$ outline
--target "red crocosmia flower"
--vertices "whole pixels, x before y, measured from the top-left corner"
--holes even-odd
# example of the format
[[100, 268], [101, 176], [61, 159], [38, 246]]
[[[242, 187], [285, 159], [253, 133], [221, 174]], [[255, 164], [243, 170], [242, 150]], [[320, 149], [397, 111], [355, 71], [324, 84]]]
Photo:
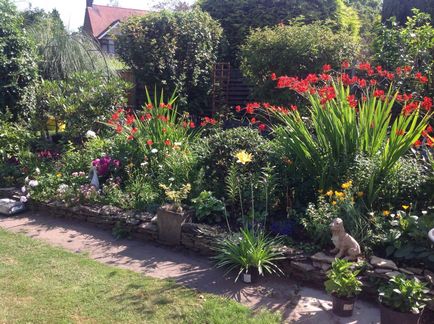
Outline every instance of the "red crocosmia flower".
[[160, 103], [159, 107], [161, 108], [165, 108], [166, 107], [164, 103]]
[[341, 67], [344, 69], [348, 69], [350, 67], [350, 63], [348, 61], [344, 61], [343, 63], [342, 61]]
[[171, 145], [171, 141], [168, 139], [166, 139], [164, 143], [166, 146], [170, 146]]
[[153, 145], [153, 141], [150, 139], [148, 140], [146, 141], [148, 142], [146, 142], [148, 146], [152, 146]]
[[319, 80], [317, 75], [315, 74], [309, 74], [306, 78], [305, 80], [310, 83], [317, 83]]
[[134, 138], [134, 136], [133, 135], [129, 135], [127, 138], [127, 140], [133, 140]]
[[332, 68], [331, 69], [331, 65], [327, 64], [325, 64], [322, 69], [323, 69], [324, 74], [325, 73], [330, 72]]
[[417, 148], [419, 148], [422, 144], [423, 143], [419, 140], [417, 140], [412, 144]]
[[217, 124], [217, 120], [215, 119], [211, 118], [210, 117], [209, 122], [211, 125], [216, 125]]
[[275, 81], [276, 79], [277, 81], [277, 77], [275, 73], [272, 73], [271, 76], [271, 80]]
[[362, 101], [365, 102], [367, 101], [367, 96], [363, 95], [362, 97]]
[[127, 115], [126, 124], [129, 125], [133, 124], [135, 120], [135, 116], [133, 114], [129, 114]]
[[367, 81], [364, 79], [359, 79], [358, 82], [359, 86], [363, 88], [365, 88], [367, 85]]
[[235, 108], [236, 112], [238, 112], [238, 114], [241, 110], [242, 109], [241, 106], [237, 105]]
[[153, 109], [153, 104], [151, 103], [147, 103], [146, 106], [147, 109], [149, 110]]
[[385, 93], [384, 90], [376, 89], [374, 92], [374, 97], [380, 97], [384, 96]]
[[251, 118], [250, 122], [253, 124], [255, 124], [257, 122], [256, 118], [252, 117], [254, 118]]
[[395, 76], [393, 73], [389, 72], [386, 74], [387, 79], [392, 80], [396, 77]]
[[432, 98], [428, 97], [424, 97], [424, 99], [421, 104], [421, 107], [427, 111], [428, 111], [432, 108], [433, 104], [433, 102]]
[[415, 77], [419, 82], [423, 84], [428, 83], [428, 79], [425, 75], [424, 77], [420, 72], [417, 72], [415, 75]]
[[299, 108], [295, 105], [291, 105], [290, 108], [292, 111], [297, 111], [298, 109]]
[[408, 116], [410, 115], [418, 108], [419, 104], [417, 101], [415, 101], [408, 104], [402, 109], [402, 113], [404, 116]]
[[204, 121], [201, 121], [200, 126], [202, 127], [204, 127], [208, 124]]
[[113, 121], [117, 121], [119, 118], [119, 113], [117, 112], [113, 114], [112, 114], [111, 118]]
[[259, 124], [258, 128], [260, 132], [264, 132], [266, 129], [266, 125], [264, 124]]
[[431, 140], [432, 139], [428, 137], [426, 140], [426, 145], [429, 147], [433, 147], [434, 146], [434, 142]]
[[401, 75], [402, 73], [403, 72], [401, 67], [397, 67], [396, 70], [395, 69], [397, 75]]
[[143, 121], [141, 122], [145, 121], [145, 116], [141, 115], [143, 116], [140, 116], [140, 121]]
[[380, 66], [377, 66], [376, 69], [378, 73], [382, 72], [383, 70], [384, 69]]
[[172, 109], [172, 105], [170, 103], [165, 106], [170, 110]]
[[192, 127], [192, 129], [196, 127], [195, 123], [192, 121], [190, 121], [189, 125], [191, 129]]
[[371, 71], [373, 72], [371, 65], [367, 62], [363, 63], [361, 63], [359, 64], [359, 68], [360, 70], [368, 72]]
[[147, 120], [151, 120], [152, 119], [152, 115], [149, 113], [148, 112], [145, 116], [146, 121]]
[[405, 131], [401, 129], [400, 130], [396, 130], [396, 135], [399, 136], [403, 136], [405, 133]]
[[186, 121], [183, 121], [182, 124], [183, 128], [186, 128], [188, 125]]
[[431, 133], [433, 132], [433, 129], [431, 125], [428, 125], [425, 130], [426, 132]]
[[404, 66], [403, 69], [405, 73], [407, 73], [411, 72], [413, 68], [410, 66]]
[[121, 133], [123, 129], [123, 127], [122, 126], [118, 124], [116, 128], [116, 132], [119, 133]]
[[324, 74], [320, 74], [322, 75], [320, 76], [323, 81], [330, 81], [332, 79], [331, 75], [323, 73]]
[[137, 128], [133, 127], [131, 130], [131, 134], [135, 134], [138, 130]]
[[164, 127], [162, 130], [162, 133], [166, 133], [167, 131], [166, 127], [165, 129]]
[[355, 108], [357, 107], [357, 103], [358, 103], [356, 98], [355, 95], [349, 95], [347, 98], [348, 104], [349, 102], [350, 107]]
[[117, 109], [117, 113], [123, 113], [124, 109], [121, 107], [120, 107]]

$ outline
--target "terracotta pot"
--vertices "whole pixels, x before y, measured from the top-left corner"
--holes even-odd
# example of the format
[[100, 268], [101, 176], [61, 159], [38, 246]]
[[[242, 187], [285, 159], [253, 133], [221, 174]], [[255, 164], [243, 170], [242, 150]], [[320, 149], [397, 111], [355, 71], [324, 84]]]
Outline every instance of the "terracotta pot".
[[333, 302], [333, 306], [332, 310], [335, 315], [342, 317], [349, 317], [353, 315], [354, 305], [356, 298], [357, 297], [339, 297], [335, 295], [332, 295]]
[[380, 304], [381, 324], [418, 324], [421, 316], [421, 314], [405, 313], [399, 312], [383, 305], [384, 304]]
[[169, 245], [179, 245], [181, 241], [181, 229], [183, 224], [190, 218], [190, 213], [187, 211], [180, 212], [171, 211], [168, 207], [164, 207], [159, 208], [157, 212], [158, 238], [159, 242]]

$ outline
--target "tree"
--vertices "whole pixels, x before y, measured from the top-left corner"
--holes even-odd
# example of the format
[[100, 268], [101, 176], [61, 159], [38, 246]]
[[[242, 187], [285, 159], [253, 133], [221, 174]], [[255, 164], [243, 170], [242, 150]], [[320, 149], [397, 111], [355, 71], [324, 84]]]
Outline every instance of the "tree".
[[433, 19], [434, 17], [434, 1], [430, 0], [383, 0], [382, 21], [385, 22], [392, 17], [396, 17], [397, 21], [401, 24], [405, 23], [408, 17], [412, 16], [412, 9], [415, 8], [419, 9], [423, 12], [429, 13]]
[[[281, 23], [285, 24], [291, 19], [302, 16], [306, 24], [318, 20], [325, 20], [329, 18], [337, 21], [337, 29], [341, 28], [350, 30], [353, 33], [357, 34], [357, 26], [352, 25], [358, 21], [357, 13], [353, 11], [344, 4], [342, 0], [198, 0], [198, 6], [203, 10], [209, 13], [212, 17], [220, 22], [224, 30], [227, 39], [229, 50], [223, 58], [229, 60], [238, 66], [237, 56], [239, 51], [239, 47], [252, 29], [270, 26], [274, 26]], [[349, 26], [338, 25], [340, 24], [349, 24]]]
[[154, 6], [155, 9], [159, 10], [163, 10], [182, 11], [186, 11], [191, 9], [193, 7], [188, 2], [180, 0], [170, 0], [166, 1], [160, 2]]
[[142, 91], [146, 85], [151, 88], [155, 86], [165, 88], [167, 94], [176, 89], [179, 96], [178, 104], [182, 110], [198, 113], [203, 112], [209, 105], [208, 99], [212, 88], [212, 71], [217, 58], [217, 51], [222, 33], [221, 26], [206, 13], [198, 10], [175, 12], [163, 11], [150, 14], [144, 16], [131, 18], [121, 26], [121, 33], [118, 38], [118, 47], [117, 51], [123, 60], [132, 67], [138, 82], [137, 90]]
[[37, 76], [37, 69], [35, 59], [34, 45], [29, 39], [24, 27], [23, 17], [18, 13], [16, 7], [8, 0], [0, 0], [0, 112], [11, 111], [14, 119], [27, 114], [27, 110], [28, 104], [22, 101], [31, 88]]

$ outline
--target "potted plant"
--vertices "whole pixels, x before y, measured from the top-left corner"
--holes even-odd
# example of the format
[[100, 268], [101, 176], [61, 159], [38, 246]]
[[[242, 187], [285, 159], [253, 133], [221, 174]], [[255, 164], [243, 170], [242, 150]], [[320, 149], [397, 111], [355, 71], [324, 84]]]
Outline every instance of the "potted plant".
[[191, 189], [191, 184], [184, 184], [179, 190], [175, 190], [170, 187], [160, 184], [160, 186], [164, 191], [169, 202], [161, 207], [157, 211], [157, 215], [158, 237], [160, 242], [170, 245], [176, 245], [180, 244], [181, 238], [181, 232], [182, 224], [184, 224], [190, 216], [190, 211], [186, 207], [182, 205], [182, 201], [186, 199]]
[[333, 301], [333, 313], [339, 316], [346, 317], [352, 316], [356, 297], [361, 291], [362, 283], [357, 277], [359, 270], [351, 270], [352, 263], [343, 259], [336, 259], [332, 264], [331, 268], [327, 273], [327, 279], [325, 282], [325, 288], [327, 292], [332, 295]]
[[282, 258], [282, 254], [277, 248], [280, 242], [279, 237], [270, 237], [261, 230], [245, 228], [238, 233], [227, 237], [218, 243], [216, 250], [217, 254], [214, 258], [216, 262], [217, 267], [224, 267], [228, 268], [227, 274], [234, 270], [238, 271], [235, 280], [236, 282], [242, 274], [242, 280], [246, 283], [251, 283], [255, 281], [258, 276], [264, 276], [265, 273], [282, 273], [281, 269], [277, 266], [276, 261]]
[[379, 300], [381, 304], [381, 324], [397, 323], [402, 324], [418, 324], [422, 312], [429, 299], [427, 294], [428, 290], [425, 285], [416, 278], [408, 279], [402, 274], [392, 278], [384, 285], [379, 288]]

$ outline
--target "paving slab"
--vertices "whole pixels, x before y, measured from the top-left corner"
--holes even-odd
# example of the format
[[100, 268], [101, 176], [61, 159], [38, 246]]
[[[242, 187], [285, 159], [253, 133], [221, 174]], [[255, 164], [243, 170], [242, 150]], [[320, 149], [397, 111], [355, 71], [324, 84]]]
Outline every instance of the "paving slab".
[[199, 291], [222, 295], [235, 300], [253, 309], [266, 308], [273, 311], [279, 311], [282, 315], [282, 322], [289, 323], [324, 324], [348, 324], [352, 323], [367, 324], [380, 323], [379, 309], [376, 304], [358, 300], [355, 306], [354, 316], [347, 318], [341, 318], [336, 316], [330, 311], [332, 302], [330, 297], [323, 290], [302, 286], [288, 278], [265, 277], [255, 284], [249, 285], [239, 282], [235, 283], [232, 275], [226, 275], [224, 270], [214, 268], [212, 263], [209, 259], [180, 248], [170, 248], [151, 243], [127, 239], [115, 240], [110, 232], [93, 227], [89, 224], [71, 220], [52, 218], [39, 213], [27, 213], [12, 217], [0, 217], [0, 227], [12, 232], [21, 233], [77, 253], [85, 253], [91, 258], [103, 263], [142, 273], [147, 276], [164, 279], [172, 279], [181, 284], [195, 289]]

